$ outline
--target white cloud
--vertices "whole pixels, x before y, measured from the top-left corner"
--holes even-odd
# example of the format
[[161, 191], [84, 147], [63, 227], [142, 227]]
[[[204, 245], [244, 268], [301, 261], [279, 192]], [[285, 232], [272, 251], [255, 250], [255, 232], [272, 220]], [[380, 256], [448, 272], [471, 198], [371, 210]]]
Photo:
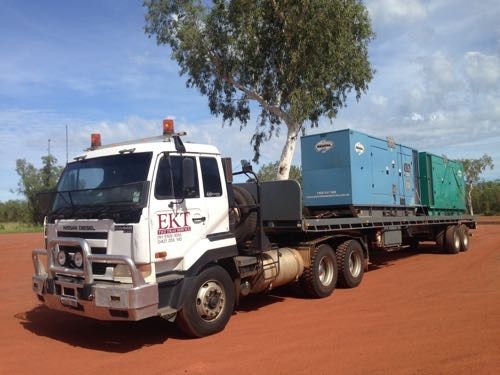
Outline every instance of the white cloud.
[[387, 103], [387, 99], [386, 97], [382, 95], [377, 95], [375, 94], [370, 96], [371, 101], [376, 105], [380, 107], [386, 107]]
[[440, 89], [449, 89], [453, 88], [457, 85], [458, 81], [454, 66], [449, 58], [442, 52], [436, 52], [431, 56], [426, 58], [422, 58], [422, 66], [426, 82], [430, 86]]
[[428, 13], [426, 8], [420, 0], [371, 0], [367, 2], [367, 6], [372, 17], [375, 23], [385, 23], [389, 24], [402, 23], [410, 23], [425, 19]]
[[478, 90], [498, 89], [500, 85], [500, 58], [497, 56], [483, 54], [475, 51], [471, 51], [466, 53], [464, 57], [464, 71], [467, 79], [473, 89]]
[[414, 112], [410, 117], [411, 120], [414, 121], [423, 121], [424, 119], [424, 118], [421, 114]]

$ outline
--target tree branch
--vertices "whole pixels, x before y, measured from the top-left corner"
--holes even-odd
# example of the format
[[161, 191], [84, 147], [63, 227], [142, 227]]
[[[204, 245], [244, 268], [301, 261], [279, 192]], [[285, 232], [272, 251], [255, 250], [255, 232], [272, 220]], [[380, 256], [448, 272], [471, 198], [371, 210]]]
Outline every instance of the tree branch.
[[225, 81], [236, 88], [244, 93], [247, 97], [257, 101], [261, 106], [271, 113], [282, 119], [286, 124], [289, 127], [297, 124], [286, 112], [282, 111], [279, 107], [271, 105], [261, 96], [256, 92], [247, 88], [241, 84], [232, 77], [221, 73], [220, 65], [221, 65], [218, 58], [212, 55], [210, 58], [215, 67], [216, 73], [219, 78]]

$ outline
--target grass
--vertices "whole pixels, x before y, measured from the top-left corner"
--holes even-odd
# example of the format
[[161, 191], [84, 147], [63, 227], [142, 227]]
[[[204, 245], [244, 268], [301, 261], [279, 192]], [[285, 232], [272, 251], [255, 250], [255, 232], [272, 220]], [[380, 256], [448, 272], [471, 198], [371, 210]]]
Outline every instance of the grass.
[[38, 225], [26, 223], [10, 222], [6, 222], [8, 223], [0, 223], [0, 233], [16, 233], [37, 232], [41, 232], [43, 231], [43, 227], [42, 225]]

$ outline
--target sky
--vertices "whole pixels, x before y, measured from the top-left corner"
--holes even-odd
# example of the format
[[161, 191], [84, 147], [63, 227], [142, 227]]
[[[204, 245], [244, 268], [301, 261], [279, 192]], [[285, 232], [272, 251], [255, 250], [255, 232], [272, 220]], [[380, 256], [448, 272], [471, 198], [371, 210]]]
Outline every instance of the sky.
[[[89, 145], [91, 133], [100, 132], [104, 143], [160, 135], [162, 118], [174, 118], [177, 131], [188, 131], [187, 141], [217, 145], [222, 154], [237, 160], [253, 158], [250, 140], [256, 125], [252, 121], [241, 131], [237, 122], [231, 127], [210, 114], [206, 97], [201, 96], [196, 89], [188, 89], [176, 63], [170, 59], [170, 51], [145, 35], [143, 1], [123, 0], [31, 0], [0, 0], [0, 201], [23, 198], [11, 190], [16, 189], [19, 178], [15, 171], [16, 160], [23, 158], [38, 167], [49, 146], [61, 165], [66, 163], [66, 129], [68, 129], [68, 155], [70, 161]], [[307, 130], [307, 134], [350, 128], [383, 138], [392, 136], [398, 143], [451, 158], [477, 158], [486, 153], [492, 156], [495, 168], [482, 174], [485, 179], [500, 179], [500, 2], [496, 0], [366, 0], [376, 37], [369, 46], [369, 59], [376, 72], [367, 92], [357, 101], [352, 96], [333, 122], [322, 120], [318, 128]], [[261, 164], [278, 160], [285, 140], [281, 136], [262, 146]], [[300, 147], [298, 143], [293, 163], [300, 165]]]

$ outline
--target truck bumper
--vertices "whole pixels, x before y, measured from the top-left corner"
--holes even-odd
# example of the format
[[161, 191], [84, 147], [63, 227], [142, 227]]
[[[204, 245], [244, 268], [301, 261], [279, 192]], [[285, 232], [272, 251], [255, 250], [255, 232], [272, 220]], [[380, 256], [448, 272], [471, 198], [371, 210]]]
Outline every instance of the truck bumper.
[[[158, 315], [158, 285], [154, 283], [146, 283], [131, 259], [123, 256], [90, 254], [90, 248], [85, 240], [76, 238], [57, 238], [49, 243], [48, 249], [35, 249], [32, 254], [35, 273], [32, 279], [32, 287], [38, 298], [42, 302], [49, 308], [101, 320], [129, 320], [134, 321]], [[132, 284], [97, 281], [93, 279], [91, 262], [125, 264], [128, 268], [132, 278]], [[77, 245], [81, 247], [84, 257], [84, 269], [68, 269], [54, 265], [55, 255], [59, 245]], [[40, 256], [47, 256], [47, 270], [40, 260]]]

